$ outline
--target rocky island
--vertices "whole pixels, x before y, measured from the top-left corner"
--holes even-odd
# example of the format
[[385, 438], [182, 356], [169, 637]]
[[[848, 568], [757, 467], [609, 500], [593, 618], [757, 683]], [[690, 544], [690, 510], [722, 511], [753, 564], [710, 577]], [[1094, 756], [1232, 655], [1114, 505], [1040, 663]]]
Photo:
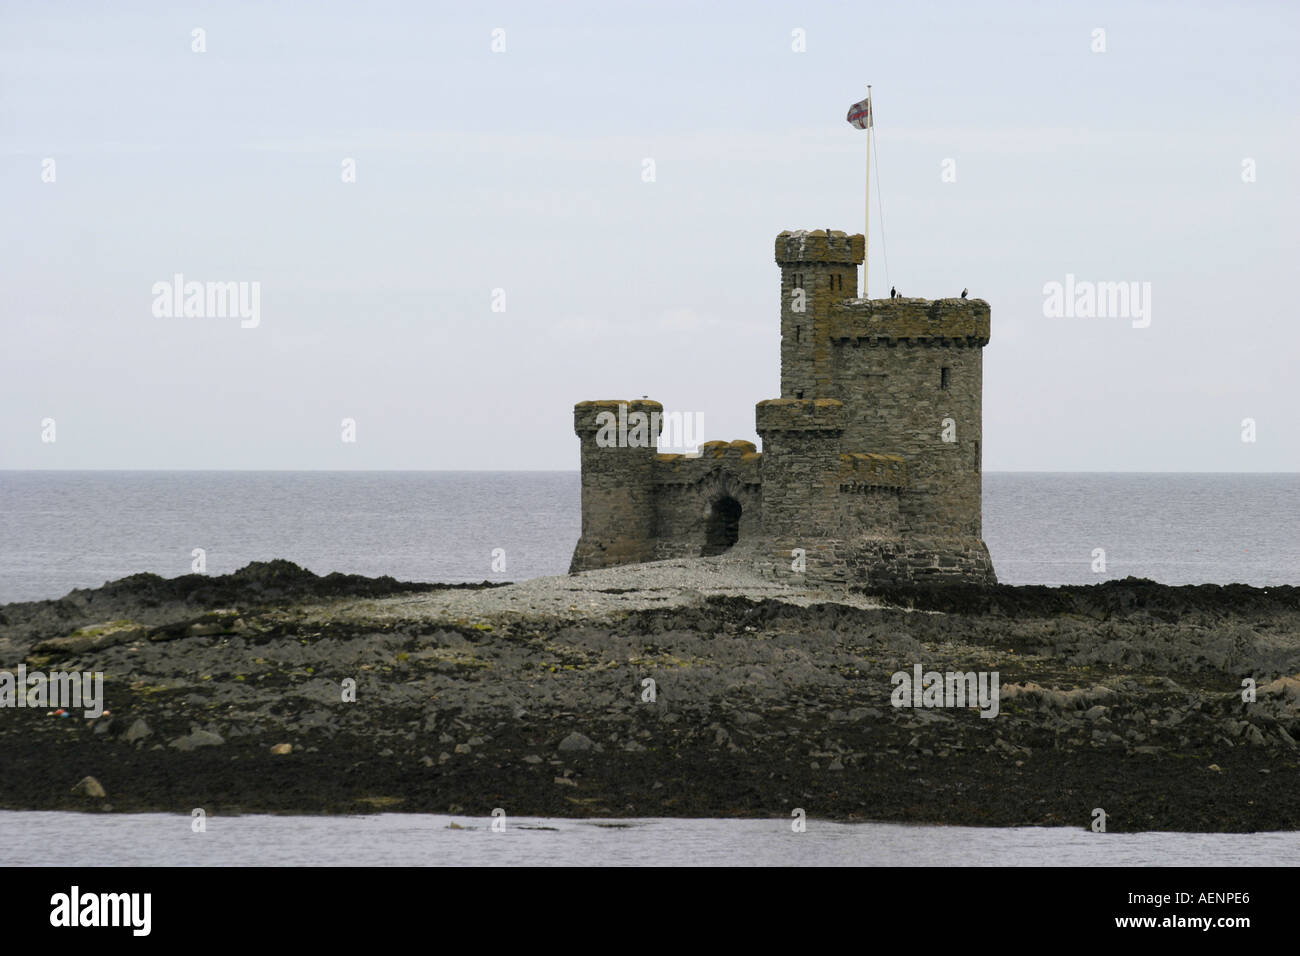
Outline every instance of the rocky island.
[[[428, 585], [334, 574], [320, 577], [285, 561], [254, 563], [229, 576], [133, 576], [56, 600], [0, 606], [0, 669], [103, 673], [103, 715], [30, 706], [0, 709], [0, 805], [6, 809], [326, 813], [405, 812], [587, 817], [790, 817], [974, 825], [1090, 826], [1100, 807], [1108, 830], [1254, 831], [1300, 828], [1300, 588], [1229, 586], [1171, 587], [1133, 578], [1085, 587], [943, 586], [821, 592], [762, 577], [726, 554], [606, 569], [509, 585]], [[930, 671], [989, 675], [999, 691], [995, 716], [977, 706], [900, 706], [894, 674]]]

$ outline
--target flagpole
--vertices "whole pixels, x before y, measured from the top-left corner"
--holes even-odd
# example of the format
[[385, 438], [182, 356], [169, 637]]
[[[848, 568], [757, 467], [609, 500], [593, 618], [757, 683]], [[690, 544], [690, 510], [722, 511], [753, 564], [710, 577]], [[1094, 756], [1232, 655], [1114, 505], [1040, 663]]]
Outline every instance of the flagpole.
[[869, 83], [868, 88], [867, 106], [868, 119], [867, 130], [866, 177], [864, 235], [863, 289], [861, 296], [865, 299], [869, 298], [868, 291], [868, 255], [867, 242], [869, 233], [870, 189], [870, 140], [873, 123], [870, 100], [871, 85]]

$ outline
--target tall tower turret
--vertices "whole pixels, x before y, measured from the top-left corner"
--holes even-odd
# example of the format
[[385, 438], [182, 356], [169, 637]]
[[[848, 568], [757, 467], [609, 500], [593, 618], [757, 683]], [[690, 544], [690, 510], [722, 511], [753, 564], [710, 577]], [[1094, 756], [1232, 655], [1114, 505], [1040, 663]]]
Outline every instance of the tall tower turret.
[[801, 399], [839, 397], [832, 393], [831, 325], [836, 302], [857, 297], [857, 268], [864, 260], [864, 237], [837, 231], [782, 231], [775, 240], [775, 257], [781, 272], [781, 398]]
[[663, 408], [659, 402], [644, 400], [581, 401], [574, 407], [574, 428], [581, 442], [581, 535], [570, 564], [570, 572], [654, 560], [656, 509], [653, 475]]

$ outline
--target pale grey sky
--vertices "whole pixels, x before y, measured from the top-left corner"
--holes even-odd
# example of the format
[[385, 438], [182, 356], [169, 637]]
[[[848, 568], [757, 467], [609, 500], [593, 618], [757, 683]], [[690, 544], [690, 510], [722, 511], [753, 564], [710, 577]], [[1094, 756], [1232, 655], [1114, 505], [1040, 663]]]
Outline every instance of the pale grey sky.
[[[784, 228], [862, 229], [863, 134], [844, 122], [845, 110], [873, 84], [889, 272], [873, 210], [871, 290], [937, 298], [969, 289], [992, 304], [993, 338], [985, 352], [984, 463], [987, 470], [1300, 471], [1296, 402], [1300, 323], [1287, 306], [1297, 250], [1297, 7], [1294, 3], [493, 4], [7, 3], [0, 15], [0, 468], [282, 468], [577, 469], [570, 406], [581, 399], [651, 396], [671, 410], [703, 414], [708, 439], [753, 439], [753, 403], [778, 394], [778, 277], [772, 239]], [[260, 282], [260, 324], [242, 329], [239, 318], [155, 317], [153, 286], [178, 272], [191, 280]], [[1072, 273], [1078, 281], [1151, 283], [1150, 327], [1122, 318], [1045, 318], [1043, 287]], [[341, 442], [341, 419], [356, 419], [356, 443]], [[1256, 419], [1257, 441], [1242, 442], [1242, 419]], [[41, 441], [45, 418], [56, 420], [56, 442]], [[192, 52], [194, 28], [205, 30], [206, 53]], [[347, 158], [356, 160], [356, 183], [341, 182]], [[492, 52], [493, 29], [504, 29], [505, 52]], [[655, 160], [655, 182], [642, 181], [643, 159]], [[505, 312], [492, 311], [493, 289], [505, 290]]]

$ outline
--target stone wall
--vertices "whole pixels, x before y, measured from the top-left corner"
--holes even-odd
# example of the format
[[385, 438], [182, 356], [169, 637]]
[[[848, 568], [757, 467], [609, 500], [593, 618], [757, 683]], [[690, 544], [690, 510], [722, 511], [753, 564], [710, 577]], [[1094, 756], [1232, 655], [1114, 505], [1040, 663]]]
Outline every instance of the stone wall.
[[906, 464], [902, 456], [892, 455], [854, 453], [841, 455], [838, 487], [839, 509], [841, 517], [837, 538], [849, 538], [866, 534], [897, 536], [904, 532], [904, 521], [900, 508], [900, 498], [909, 485]]
[[782, 540], [788, 536], [817, 537], [833, 534], [840, 523], [838, 488], [841, 468], [840, 441], [844, 423], [844, 405], [833, 399], [782, 399], [762, 401], [756, 407], [756, 429], [763, 439], [762, 482], [763, 535]]
[[982, 354], [979, 348], [952, 340], [895, 341], [879, 339], [851, 339], [835, 343], [836, 393], [844, 402], [846, 413], [843, 445], [846, 451], [888, 452], [905, 458], [909, 483], [901, 505], [911, 533], [981, 536]]
[[858, 539], [835, 544], [832, 549], [834, 565], [826, 572], [838, 578], [839, 568], [844, 568], [846, 583], [864, 586], [880, 586], [904, 584], [926, 584], [952, 582], [994, 584], [996, 580], [990, 555], [984, 542], [978, 537], [941, 537], [907, 536], [893, 539]]
[[698, 455], [661, 454], [657, 455], [653, 475], [656, 499], [657, 518], [654, 535], [656, 559], [700, 556], [708, 543], [708, 535], [715, 508], [722, 499], [731, 498], [740, 504], [739, 541], [753, 541], [761, 532], [760, 455], [750, 441], [710, 441], [700, 446]]
[[960, 340], [972, 345], [985, 346], [990, 340], [990, 307], [986, 301], [978, 299], [949, 298], [929, 300], [919, 298], [859, 299], [851, 298], [837, 302], [830, 336], [836, 340], [859, 338], [883, 338], [893, 340]]
[[[652, 434], [646, 447], [634, 447], [629, 442], [640, 437], [635, 431], [633, 413], [662, 413], [661, 403], [645, 400], [582, 401], [574, 408], [574, 428], [581, 445], [581, 534], [570, 565], [571, 572], [653, 560], [656, 510], [653, 480], [658, 434]], [[602, 422], [608, 422], [607, 414], [623, 418], [628, 424], [626, 438], [629, 444], [602, 447], [600, 443]]]
[[[995, 584], [996, 580], [991, 558], [983, 541], [977, 538], [933, 537], [875, 537], [802, 539], [791, 537], [778, 540], [764, 538], [755, 548], [755, 565], [779, 579], [815, 586], [828, 585], [878, 587], [912, 584], [960, 583]], [[804, 552], [802, 572], [792, 568], [794, 548]]]

